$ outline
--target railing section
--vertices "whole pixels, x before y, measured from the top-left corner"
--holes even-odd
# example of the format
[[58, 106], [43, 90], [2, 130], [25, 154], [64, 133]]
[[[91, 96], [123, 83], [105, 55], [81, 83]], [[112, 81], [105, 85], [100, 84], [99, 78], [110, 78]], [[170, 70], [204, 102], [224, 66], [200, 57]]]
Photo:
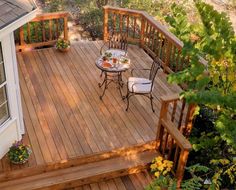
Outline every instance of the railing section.
[[191, 149], [191, 145], [187, 139], [189, 136], [192, 129], [192, 122], [194, 114], [195, 105], [187, 105], [184, 99], [182, 101], [179, 97], [179, 95], [174, 95], [161, 97], [161, 108], [157, 134], [157, 149], [161, 154], [164, 157], [169, 160], [172, 160], [174, 164], [173, 170], [176, 176], [177, 180], [179, 186], [183, 177], [184, 172], [188, 157], [189, 152]]
[[45, 46], [54, 45], [56, 41], [59, 37], [64, 37], [64, 39], [68, 40], [68, 19], [69, 13], [67, 12], [57, 12], [55, 13], [46, 13], [38, 15], [38, 16], [28, 23], [23, 26], [19, 28], [19, 30], [15, 33], [18, 45], [16, 46], [18, 51], [19, 50], [23, 50], [29, 48], [34, 48], [41, 47]]
[[164, 26], [152, 17], [147, 14], [146, 12], [133, 10], [122, 8], [117, 8], [108, 6], [104, 6], [104, 40], [107, 40], [109, 35], [109, 31], [113, 30], [117, 32], [127, 33], [129, 43], [133, 43], [138, 44], [153, 57], [158, 57], [166, 73], [170, 73], [180, 71], [188, 66], [188, 60], [182, 57], [181, 53], [183, 45], [181, 41], [175, 36], [167, 30], [165, 26]]

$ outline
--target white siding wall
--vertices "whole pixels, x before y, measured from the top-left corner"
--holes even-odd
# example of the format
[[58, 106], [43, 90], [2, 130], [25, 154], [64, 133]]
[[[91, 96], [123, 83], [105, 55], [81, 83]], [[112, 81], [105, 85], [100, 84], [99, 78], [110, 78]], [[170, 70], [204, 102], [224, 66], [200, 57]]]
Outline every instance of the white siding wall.
[[1, 158], [8, 152], [9, 148], [15, 140], [20, 140], [18, 139], [17, 126], [16, 122], [17, 121], [13, 122], [0, 133], [0, 158]]

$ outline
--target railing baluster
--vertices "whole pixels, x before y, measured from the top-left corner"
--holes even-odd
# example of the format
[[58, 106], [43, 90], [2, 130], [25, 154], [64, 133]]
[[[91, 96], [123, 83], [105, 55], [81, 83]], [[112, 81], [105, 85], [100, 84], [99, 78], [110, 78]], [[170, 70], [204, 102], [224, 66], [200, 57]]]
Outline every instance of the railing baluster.
[[34, 22], [34, 25], [35, 37], [36, 42], [39, 42], [39, 35], [38, 32], [39, 34], [38, 27], [38, 23], [36, 22]]
[[173, 122], [175, 118], [175, 116], [177, 105], [177, 101], [174, 101], [173, 105], [174, 103], [171, 117], [171, 121]]
[[129, 25], [130, 19], [129, 15], [127, 15], [127, 36], [129, 36]]
[[49, 20], [49, 40], [52, 40], [52, 20]]
[[116, 14], [114, 12], [113, 17], [113, 31], [116, 32]]
[[181, 109], [180, 114], [179, 120], [178, 123], [178, 129], [181, 130], [182, 130], [181, 127], [183, 117], [184, 111], [186, 105], [186, 101], [184, 100], [183, 100]]
[[155, 45], [155, 36], [156, 38], [155, 33], [156, 32], [155, 28], [153, 28], [152, 39], [152, 48], [151, 48], [153, 52], [155, 49], [155, 47], [154, 49]]
[[143, 49], [145, 37], [145, 23], [146, 23], [144, 18], [142, 16], [141, 21], [141, 26], [140, 41], [140, 47], [142, 47]]
[[123, 15], [120, 15], [120, 19], [119, 26], [120, 33], [122, 33], [123, 27]]
[[151, 48], [152, 37], [152, 33], [153, 27], [150, 25], [149, 36], [148, 34], [149, 37], [148, 46], [151, 50], [150, 46]]
[[136, 17], [134, 17], [133, 30], [133, 38], [135, 38], [136, 28]]
[[42, 41], [45, 42], [46, 41], [45, 32], [45, 24], [43, 20], [42, 23]]
[[30, 23], [27, 23], [27, 37], [28, 43], [31, 43], [31, 34], [30, 27]]
[[64, 30], [64, 39], [67, 40], [68, 40], [68, 17], [66, 17], [68, 16], [64, 17], [64, 21], [63, 25], [64, 27], [63, 26]]

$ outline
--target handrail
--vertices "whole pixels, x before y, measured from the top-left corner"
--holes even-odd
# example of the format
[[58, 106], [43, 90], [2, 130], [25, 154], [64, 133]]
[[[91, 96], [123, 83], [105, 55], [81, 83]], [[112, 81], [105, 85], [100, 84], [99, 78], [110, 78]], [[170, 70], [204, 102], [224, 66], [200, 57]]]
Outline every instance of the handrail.
[[[28, 23], [23, 26], [19, 28], [19, 37], [18, 44], [16, 47], [17, 50], [22, 50], [40, 47], [54, 45], [58, 38], [63, 34], [63, 38], [67, 40], [68, 40], [68, 19], [69, 13], [67, 12], [57, 12], [53, 13], [45, 13], [37, 15], [35, 18]], [[17, 35], [16, 38], [17, 40]]]

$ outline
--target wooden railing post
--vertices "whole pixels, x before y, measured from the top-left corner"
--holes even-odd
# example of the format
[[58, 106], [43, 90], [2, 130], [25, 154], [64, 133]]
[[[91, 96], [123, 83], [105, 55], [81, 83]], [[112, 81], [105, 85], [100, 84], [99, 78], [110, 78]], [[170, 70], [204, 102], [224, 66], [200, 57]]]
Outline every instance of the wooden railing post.
[[167, 45], [166, 44], [165, 58], [164, 72], [167, 73], [167, 68], [169, 67], [170, 63], [171, 49], [172, 46], [170, 41], [166, 41]]
[[157, 145], [156, 149], [158, 149], [160, 145], [161, 139], [163, 135], [163, 128], [161, 124], [161, 119], [166, 119], [167, 115], [168, 107], [168, 103], [162, 99], [161, 100], [161, 107], [159, 120], [157, 128], [156, 143], [156, 147]]
[[144, 46], [144, 38], [145, 24], [146, 21], [144, 17], [142, 16], [141, 22], [141, 26], [140, 39], [140, 47], [143, 48]]
[[107, 41], [108, 37], [108, 9], [105, 5], [104, 10], [104, 19], [103, 34], [103, 40], [106, 41]]
[[24, 30], [22, 25], [19, 30], [20, 44], [20, 45], [24, 45], [25, 44], [24, 37]]
[[66, 15], [64, 18], [64, 39], [67, 40], [68, 40], [68, 18]]
[[183, 131], [183, 135], [187, 138], [189, 137], [192, 130], [193, 125], [194, 115], [197, 105], [195, 104], [190, 104], [188, 110], [186, 117], [186, 119], [185, 126]]
[[188, 159], [189, 151], [190, 150], [182, 150], [180, 154], [180, 155], [177, 168], [176, 173], [177, 184], [177, 188], [180, 188], [181, 182], [183, 178], [186, 164]]

